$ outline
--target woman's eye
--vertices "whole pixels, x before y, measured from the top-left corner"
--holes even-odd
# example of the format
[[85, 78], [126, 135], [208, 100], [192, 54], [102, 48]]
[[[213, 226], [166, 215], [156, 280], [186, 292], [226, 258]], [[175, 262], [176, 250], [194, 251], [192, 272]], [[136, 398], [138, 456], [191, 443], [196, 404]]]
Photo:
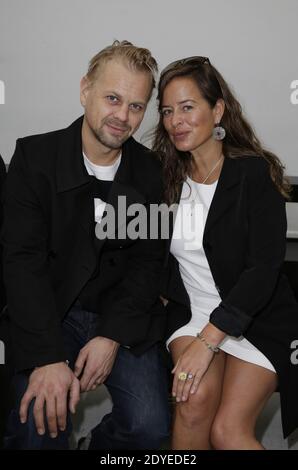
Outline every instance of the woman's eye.
[[183, 106], [183, 111], [187, 111], [186, 112], [191, 110], [194, 108], [190, 105], [187, 105]]
[[169, 109], [163, 109], [161, 112], [162, 116], [164, 117], [169, 116], [169, 115], [171, 112], [171, 110]]

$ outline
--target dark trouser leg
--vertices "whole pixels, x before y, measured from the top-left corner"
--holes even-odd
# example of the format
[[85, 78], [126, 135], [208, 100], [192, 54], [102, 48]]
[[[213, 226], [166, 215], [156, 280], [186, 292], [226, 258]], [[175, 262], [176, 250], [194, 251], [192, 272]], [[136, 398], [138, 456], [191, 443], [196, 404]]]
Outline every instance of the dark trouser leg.
[[[19, 417], [19, 409], [22, 398], [27, 388], [30, 372], [26, 373], [19, 373], [14, 376], [13, 381], [13, 388], [15, 396], [15, 402], [14, 407], [9, 415], [4, 442], [5, 449], [68, 449], [68, 439], [72, 430], [69, 414], [67, 418], [67, 429], [63, 432], [59, 431], [58, 436], [54, 439], [50, 437], [47, 431], [42, 437], [37, 433], [33, 413], [34, 399], [31, 403], [28, 412], [28, 418], [25, 424], [21, 423]], [[68, 353], [68, 358], [72, 367], [80, 350], [85, 344], [89, 337], [90, 331], [94, 331], [94, 325], [96, 321], [96, 315], [82, 310], [79, 306], [75, 306], [70, 311], [66, 317], [62, 325], [66, 350]]]
[[32, 400], [28, 410], [27, 422], [24, 424], [21, 423], [19, 417], [19, 409], [21, 400], [28, 386], [29, 374], [19, 373], [14, 376], [13, 381], [13, 387], [15, 395], [15, 405], [9, 416], [4, 443], [6, 449], [16, 450], [25, 450], [29, 449], [40, 450], [46, 449], [49, 450], [68, 449], [68, 439], [71, 432], [71, 423], [68, 416], [67, 429], [63, 432], [59, 431], [57, 438], [54, 439], [50, 438], [47, 428], [46, 429], [46, 433], [42, 436], [37, 433], [33, 413], [33, 408], [35, 400]]
[[158, 347], [154, 346], [140, 357], [136, 357], [126, 348], [120, 347], [112, 372], [105, 383], [111, 395], [113, 402], [112, 412], [104, 417], [101, 423], [93, 429], [89, 450], [100, 449], [158, 449], [169, 433], [169, 425], [170, 421], [168, 399], [167, 374], [160, 357]]

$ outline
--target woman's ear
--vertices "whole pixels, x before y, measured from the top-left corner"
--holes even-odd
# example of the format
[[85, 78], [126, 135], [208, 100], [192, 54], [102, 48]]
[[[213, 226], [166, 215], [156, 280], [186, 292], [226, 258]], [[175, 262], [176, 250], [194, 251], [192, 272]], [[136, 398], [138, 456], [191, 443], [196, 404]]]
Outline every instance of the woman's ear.
[[220, 123], [221, 120], [224, 113], [225, 107], [225, 103], [223, 99], [218, 99], [213, 109], [215, 124]]

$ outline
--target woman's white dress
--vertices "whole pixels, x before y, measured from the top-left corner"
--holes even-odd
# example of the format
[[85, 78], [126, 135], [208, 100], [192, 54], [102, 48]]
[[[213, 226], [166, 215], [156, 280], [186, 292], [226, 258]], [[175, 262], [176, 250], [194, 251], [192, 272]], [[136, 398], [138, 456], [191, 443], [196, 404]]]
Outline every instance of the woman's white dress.
[[[209, 185], [195, 182], [188, 177], [183, 186], [174, 228], [170, 251], [178, 261], [181, 276], [190, 299], [192, 316], [189, 323], [176, 330], [168, 340], [167, 345], [174, 339], [181, 336], [194, 336], [203, 329], [208, 322], [210, 314], [219, 304], [221, 300], [215, 285], [205, 253], [202, 245], [203, 233], [209, 209], [217, 186], [217, 182]], [[235, 338], [227, 335], [220, 345], [220, 349], [245, 361], [259, 365], [275, 372], [271, 362], [253, 345], [243, 337]]]

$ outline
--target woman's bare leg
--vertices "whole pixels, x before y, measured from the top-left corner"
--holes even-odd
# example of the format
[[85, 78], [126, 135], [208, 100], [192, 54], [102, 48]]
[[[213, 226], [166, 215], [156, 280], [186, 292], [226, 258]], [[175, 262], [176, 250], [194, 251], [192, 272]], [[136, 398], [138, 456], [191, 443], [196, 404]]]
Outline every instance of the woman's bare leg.
[[[175, 404], [173, 431], [172, 444], [172, 448], [176, 450], [189, 449], [187, 450], [196, 449], [201, 450], [206, 449], [210, 449], [210, 429], [220, 401], [225, 361], [225, 353], [221, 352], [215, 355], [199, 386], [198, 390], [195, 395], [190, 395], [188, 401]], [[188, 335], [174, 339], [170, 344], [170, 348], [175, 365], [184, 350], [195, 338]]]
[[263, 367], [239, 359], [226, 353], [226, 365], [224, 374], [222, 396], [221, 401], [212, 426], [211, 437], [212, 445], [217, 449], [227, 449], [260, 450], [264, 449], [262, 445], [257, 440], [255, 436], [255, 427], [257, 419], [265, 404], [276, 389], [277, 385], [277, 374]]

